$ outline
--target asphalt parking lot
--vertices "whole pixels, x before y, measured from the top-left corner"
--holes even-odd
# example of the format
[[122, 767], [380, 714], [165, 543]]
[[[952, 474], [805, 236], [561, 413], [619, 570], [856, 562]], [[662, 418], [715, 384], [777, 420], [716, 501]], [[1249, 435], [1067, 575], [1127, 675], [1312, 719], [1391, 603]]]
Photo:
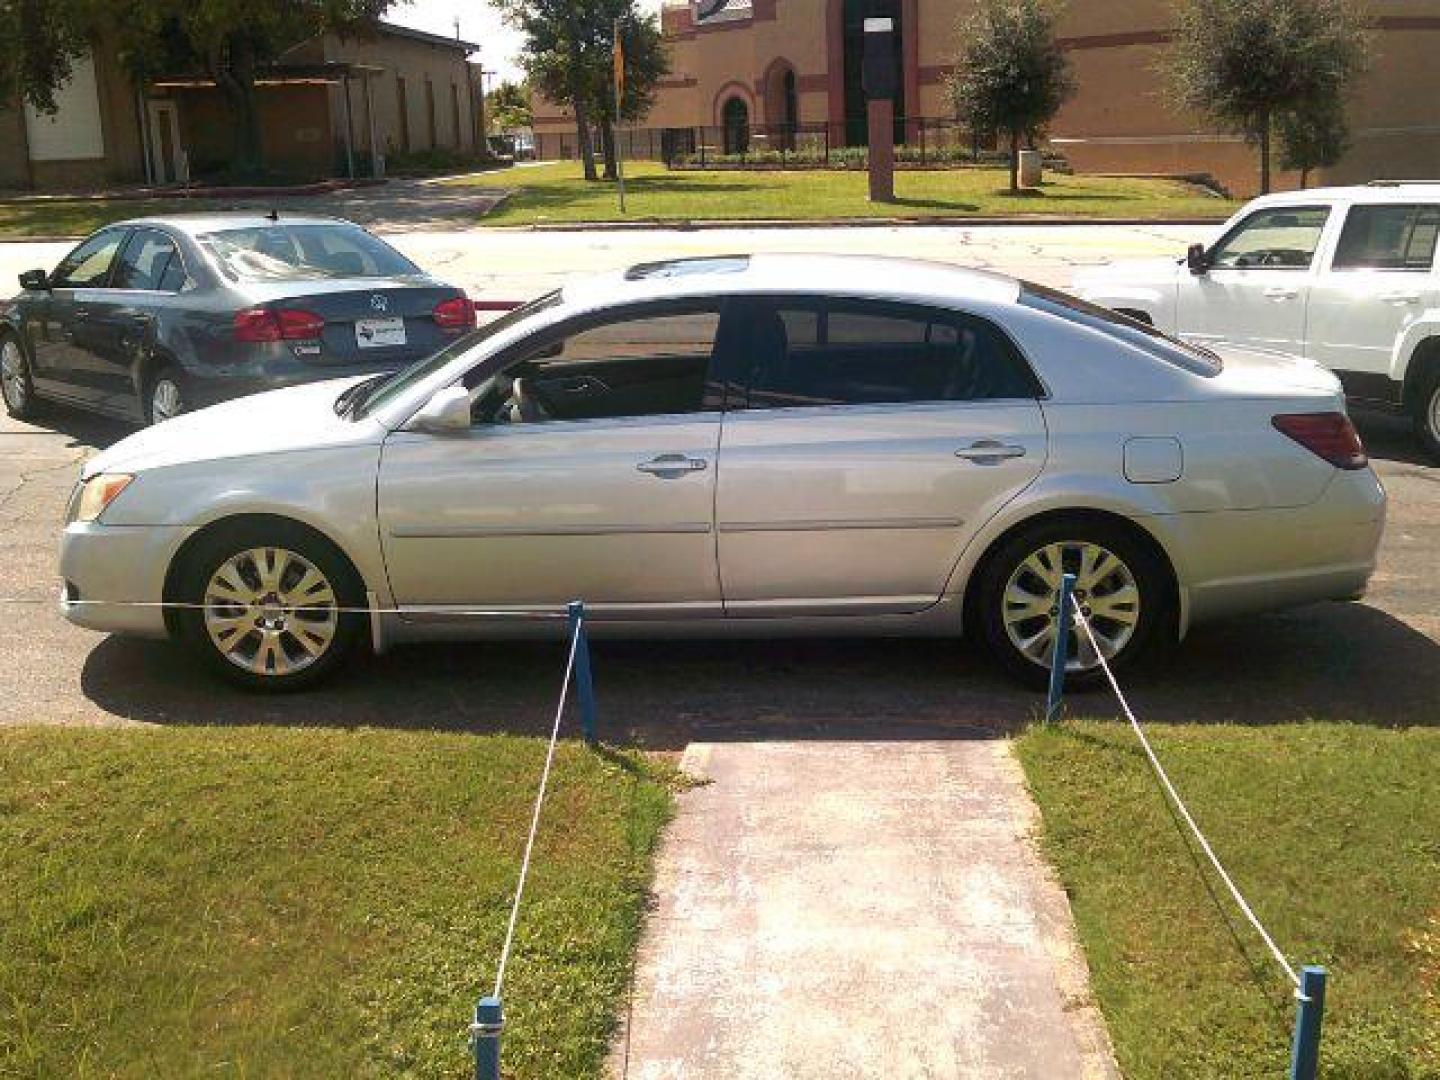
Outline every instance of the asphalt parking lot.
[[[43, 604], [0, 604], [0, 722], [375, 725], [483, 730], [545, 730], [564, 661], [560, 645], [495, 643], [401, 648], [359, 664], [346, 678], [320, 692], [285, 698], [248, 697], [211, 682], [177, 648], [100, 636], [68, 625], [54, 610], [57, 541], [66, 498], [84, 457], [126, 435], [128, 428], [55, 408], [31, 425], [0, 417], [0, 597], [43, 599]], [[1128, 682], [1137, 706], [1147, 718], [1207, 722], [1266, 723], [1318, 718], [1387, 724], [1440, 724], [1440, 469], [1423, 461], [1404, 424], [1390, 417], [1356, 417], [1392, 500], [1380, 568], [1363, 603], [1326, 605], [1199, 628], [1178, 650], [1132, 673]], [[594, 666], [606, 737], [660, 747], [768, 735], [870, 738], [1011, 728], [1033, 716], [1039, 700], [1002, 679], [979, 652], [961, 641], [598, 642]], [[896, 250], [990, 267], [1064, 286], [1077, 266], [1180, 250], [1194, 229], [1158, 226], [1073, 226], [1065, 228], [907, 229], [791, 230], [537, 234], [525, 232], [414, 233], [392, 238], [413, 257], [481, 296], [532, 296], [574, 273], [670, 255], [739, 250]], [[67, 246], [0, 243], [0, 282], [17, 266], [49, 265]], [[1113, 715], [1108, 696], [1079, 697], [1075, 708]]]

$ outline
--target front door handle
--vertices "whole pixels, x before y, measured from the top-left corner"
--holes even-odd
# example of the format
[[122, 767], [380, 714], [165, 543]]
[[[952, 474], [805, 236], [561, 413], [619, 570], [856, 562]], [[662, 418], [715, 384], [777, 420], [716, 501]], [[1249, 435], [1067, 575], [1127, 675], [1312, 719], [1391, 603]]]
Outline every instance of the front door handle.
[[664, 479], [673, 479], [682, 477], [688, 474], [703, 471], [709, 467], [706, 459], [692, 458], [682, 454], [663, 454], [651, 460], [637, 465], [637, 470]]
[[955, 450], [955, 456], [979, 465], [991, 465], [998, 464], [1004, 460], [1022, 457], [1027, 453], [1024, 446], [1004, 444], [994, 440], [980, 440], [967, 447]]
[[1271, 286], [1264, 290], [1263, 295], [1267, 298], [1278, 300], [1288, 300], [1296, 298], [1299, 292], [1298, 288], [1282, 286]]
[[1412, 292], [1391, 292], [1382, 294], [1376, 298], [1382, 302], [1394, 304], [1411, 304], [1420, 302], [1420, 294]]

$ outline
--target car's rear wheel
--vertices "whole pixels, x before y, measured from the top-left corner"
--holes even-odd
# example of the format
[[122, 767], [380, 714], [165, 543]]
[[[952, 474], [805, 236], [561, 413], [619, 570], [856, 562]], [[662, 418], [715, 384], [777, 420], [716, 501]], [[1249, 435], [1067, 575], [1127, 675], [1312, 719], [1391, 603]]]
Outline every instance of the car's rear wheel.
[[1440, 365], [1434, 365], [1422, 385], [1415, 401], [1414, 424], [1417, 436], [1424, 450], [1432, 459], [1440, 461]]
[[185, 409], [186, 405], [182, 389], [182, 382], [178, 369], [172, 366], [165, 366], [148, 382], [144, 402], [144, 415], [147, 423], [153, 425], [180, 415]]
[[1031, 685], [1044, 685], [1054, 657], [1062, 575], [1076, 574], [1075, 599], [1090, 626], [1096, 642], [1072, 624], [1066, 656], [1067, 679], [1081, 685], [1104, 678], [1096, 647], [1113, 669], [1124, 667], [1145, 651], [1166, 621], [1169, 606], [1168, 573], [1154, 552], [1127, 529], [1102, 521], [1079, 519], [1069, 523], [1063, 519], [1044, 522], [1013, 535], [987, 558], [980, 574], [974, 618], [984, 643], [1006, 669]]
[[187, 557], [182, 571], [180, 592], [185, 603], [176, 620], [182, 640], [218, 674], [247, 689], [277, 693], [312, 686], [332, 675], [343, 663], [364, 632], [363, 592], [354, 570], [334, 547], [305, 529], [280, 522], [271, 525], [255, 524], [205, 536]]
[[33, 415], [35, 407], [34, 387], [28, 361], [18, 339], [8, 334], [0, 338], [0, 395], [3, 399], [7, 413], [17, 419], [27, 419]]

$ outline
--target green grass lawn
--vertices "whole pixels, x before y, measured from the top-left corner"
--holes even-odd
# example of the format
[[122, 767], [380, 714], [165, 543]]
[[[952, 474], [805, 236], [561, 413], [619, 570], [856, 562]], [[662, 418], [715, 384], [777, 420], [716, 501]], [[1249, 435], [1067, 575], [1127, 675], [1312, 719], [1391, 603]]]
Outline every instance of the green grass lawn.
[[153, 215], [206, 209], [207, 204], [199, 200], [56, 200], [0, 202], [0, 237], [16, 239], [31, 237], [60, 237], [83, 236], [104, 225], [117, 221]]
[[[470, 1070], [465, 1028], [477, 994], [489, 991], [545, 745], [532, 739], [394, 732], [242, 729], [70, 730], [31, 728], [0, 732], [0, 1075], [71, 1077], [463, 1077]], [[672, 773], [635, 755], [601, 755], [567, 744], [560, 751], [506, 989], [506, 1077], [598, 1076], [612, 1022], [627, 984], [656, 839], [669, 813]]]
[[[1156, 726], [1155, 747], [1217, 852], [1293, 963], [1321, 963], [1330, 969], [1321, 1072], [1329, 1080], [1440, 1077], [1440, 798], [1436, 798], [1440, 729], [1392, 730], [1317, 724], [1256, 729]], [[1079, 722], [1026, 734], [1016, 748], [1044, 818], [1043, 843], [1068, 892], [1094, 985], [1127, 1080], [1286, 1076], [1294, 1006], [1284, 976], [1218, 882], [1196, 868], [1204, 855], [1186, 845], [1128, 726]]]
[[[615, 183], [586, 183], [576, 162], [515, 169], [498, 180], [514, 193], [484, 218], [484, 224], [509, 225], [626, 220], [767, 219], [1005, 217], [1024, 215], [1120, 218], [1226, 217], [1238, 205], [1177, 181], [1050, 175], [1043, 189], [1029, 194], [1009, 196], [1005, 170], [902, 171], [896, 174], [896, 204], [870, 204], [865, 173], [857, 171], [670, 171], [654, 163], [637, 162], [627, 165], [628, 214], [619, 214]], [[453, 181], [458, 184], [497, 185], [489, 177]]]

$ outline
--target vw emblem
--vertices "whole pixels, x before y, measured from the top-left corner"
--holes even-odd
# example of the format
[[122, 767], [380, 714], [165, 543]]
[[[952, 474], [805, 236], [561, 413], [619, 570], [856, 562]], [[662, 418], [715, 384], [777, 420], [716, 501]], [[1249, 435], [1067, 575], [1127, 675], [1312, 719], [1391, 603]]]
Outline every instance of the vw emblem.
[[372, 294], [370, 300], [370, 304], [373, 311], [385, 313], [388, 309], [388, 301], [387, 297], [381, 294]]

